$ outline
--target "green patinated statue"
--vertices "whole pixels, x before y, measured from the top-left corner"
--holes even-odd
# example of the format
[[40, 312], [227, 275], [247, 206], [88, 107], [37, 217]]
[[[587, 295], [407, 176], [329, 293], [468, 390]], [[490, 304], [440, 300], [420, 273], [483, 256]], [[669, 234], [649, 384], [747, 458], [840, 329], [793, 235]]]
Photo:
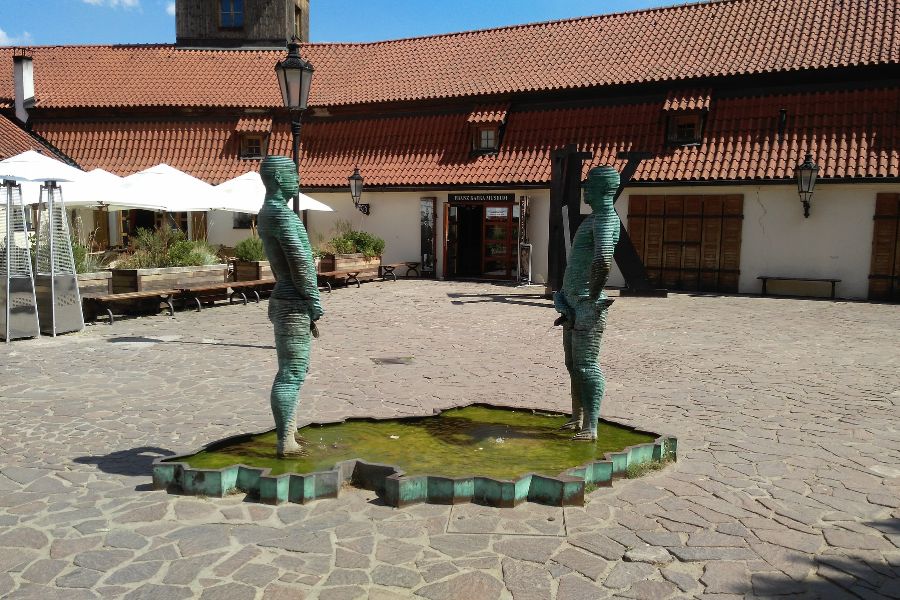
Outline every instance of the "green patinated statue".
[[296, 165], [287, 157], [270, 155], [263, 160], [260, 167], [260, 175], [266, 189], [266, 196], [258, 217], [258, 232], [277, 282], [269, 300], [268, 315], [274, 326], [275, 340], [278, 359], [278, 372], [272, 387], [270, 399], [276, 426], [278, 456], [300, 455], [304, 450], [296, 439], [296, 415], [300, 390], [308, 370], [312, 334], [318, 333], [314, 324], [323, 314], [318, 291], [315, 264], [307, 234], [302, 222], [288, 207], [286, 202], [300, 190]]
[[611, 269], [614, 251], [619, 238], [620, 221], [613, 207], [614, 195], [620, 181], [619, 174], [610, 166], [601, 166], [591, 170], [584, 185], [584, 201], [592, 208], [592, 213], [580, 225], [574, 237], [564, 276], [562, 289], [554, 294], [555, 308], [562, 316], [556, 321], [564, 326], [563, 336], [566, 365], [571, 381], [572, 416], [562, 428], [578, 430], [572, 440], [596, 440], [600, 406], [605, 390], [605, 379], [599, 364], [599, 354], [609, 306], [612, 302], [603, 291]]

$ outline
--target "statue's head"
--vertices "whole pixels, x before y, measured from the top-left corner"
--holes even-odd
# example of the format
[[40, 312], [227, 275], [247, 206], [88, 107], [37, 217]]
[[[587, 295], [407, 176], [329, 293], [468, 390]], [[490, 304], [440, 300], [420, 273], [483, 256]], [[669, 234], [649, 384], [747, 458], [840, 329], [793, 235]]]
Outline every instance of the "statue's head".
[[618, 172], [611, 166], [601, 166], [593, 168], [589, 171], [587, 179], [583, 184], [585, 203], [591, 206], [593, 210], [610, 209], [612, 208], [615, 193], [620, 183], [620, 177]]
[[277, 155], [267, 155], [261, 162], [259, 173], [266, 190], [267, 197], [277, 195], [285, 199], [293, 197], [299, 190], [299, 181], [296, 166], [290, 158]]

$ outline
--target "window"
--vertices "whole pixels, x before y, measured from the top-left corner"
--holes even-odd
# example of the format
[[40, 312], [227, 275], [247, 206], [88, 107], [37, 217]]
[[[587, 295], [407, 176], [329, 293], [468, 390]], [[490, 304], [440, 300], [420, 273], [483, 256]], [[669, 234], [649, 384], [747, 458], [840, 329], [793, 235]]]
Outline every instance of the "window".
[[253, 221], [254, 215], [250, 213], [233, 213], [233, 229], [251, 229]]
[[264, 140], [262, 135], [244, 135], [241, 139], [241, 149], [240, 154], [241, 158], [250, 159], [259, 159], [263, 157], [264, 153]]
[[244, 25], [244, 0], [220, 0], [220, 26], [223, 28], [238, 29], [242, 29]]
[[671, 115], [668, 122], [667, 141], [670, 144], [677, 145], [700, 144], [702, 137], [702, 128], [703, 118], [701, 114], [681, 114], [679, 115]]
[[294, 33], [295, 36], [302, 40], [303, 40], [303, 35], [302, 10], [299, 8], [295, 8]]
[[498, 148], [498, 127], [483, 127], [476, 130], [475, 146], [474, 150], [485, 152], [496, 151]]

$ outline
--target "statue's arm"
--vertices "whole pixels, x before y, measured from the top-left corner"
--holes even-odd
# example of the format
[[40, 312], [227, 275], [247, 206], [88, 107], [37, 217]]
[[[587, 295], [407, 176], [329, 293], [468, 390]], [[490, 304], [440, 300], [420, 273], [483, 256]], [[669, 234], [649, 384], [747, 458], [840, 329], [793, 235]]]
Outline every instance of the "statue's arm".
[[612, 263], [615, 248], [619, 238], [620, 222], [617, 214], [612, 208], [607, 215], [594, 215], [593, 222], [594, 253], [591, 268], [589, 282], [589, 298], [592, 303], [596, 303], [600, 297], [604, 287], [607, 283]]
[[295, 288], [302, 297], [308, 300], [310, 307], [310, 315], [313, 320], [317, 320], [324, 312], [321, 306], [317, 282], [315, 263], [306, 231], [298, 220], [285, 229], [280, 240], [282, 248], [290, 270], [293, 284]]

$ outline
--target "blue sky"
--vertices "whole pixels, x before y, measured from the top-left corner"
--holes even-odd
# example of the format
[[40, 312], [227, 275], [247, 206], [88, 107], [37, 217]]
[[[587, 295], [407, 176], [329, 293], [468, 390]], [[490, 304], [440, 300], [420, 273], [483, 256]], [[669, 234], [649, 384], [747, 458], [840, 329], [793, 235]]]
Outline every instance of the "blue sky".
[[[310, 38], [313, 42], [366, 41], [410, 37], [614, 12], [677, 4], [678, 0], [481, 0], [311, 0]], [[0, 45], [104, 44], [113, 43], [172, 43], [175, 39], [174, 0], [0, 0]]]

